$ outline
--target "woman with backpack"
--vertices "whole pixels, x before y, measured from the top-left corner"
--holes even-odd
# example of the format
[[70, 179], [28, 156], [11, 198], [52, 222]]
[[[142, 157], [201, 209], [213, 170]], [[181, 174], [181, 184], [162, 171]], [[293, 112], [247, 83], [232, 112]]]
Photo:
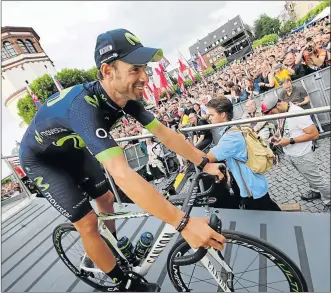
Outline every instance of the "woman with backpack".
[[[221, 129], [220, 133], [221, 137], [217, 145], [211, 149], [207, 156], [210, 162], [226, 161], [226, 166], [232, 174], [239, 187], [241, 196], [244, 200], [245, 208], [252, 210], [258, 210], [281, 211], [280, 207], [269, 197], [267, 179], [263, 173], [269, 170], [272, 166], [273, 155], [271, 150], [260, 141], [252, 129], [241, 130], [236, 126], [231, 127], [229, 126]], [[227, 98], [221, 99], [213, 99], [207, 103], [207, 107], [210, 119], [212, 124], [230, 121], [233, 119], [233, 105]], [[217, 168], [216, 164], [207, 164], [204, 171], [210, 172], [206, 168]], [[259, 156], [253, 152], [258, 148]], [[242, 133], [245, 131], [246, 137]]]

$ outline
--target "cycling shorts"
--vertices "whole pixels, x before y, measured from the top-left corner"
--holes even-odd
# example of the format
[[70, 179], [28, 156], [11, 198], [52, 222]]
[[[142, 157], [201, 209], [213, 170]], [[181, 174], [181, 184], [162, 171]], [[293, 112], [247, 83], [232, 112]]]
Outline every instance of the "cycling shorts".
[[43, 196], [50, 202], [50, 204], [73, 223], [81, 219], [93, 210], [88, 198], [96, 199], [106, 193], [110, 188], [109, 183], [100, 164], [92, 154], [86, 148], [78, 149], [73, 148], [62, 153], [57, 152], [53, 154], [49, 153], [36, 153], [31, 150], [25, 150], [20, 159], [22, 166], [29, 178], [35, 182]]

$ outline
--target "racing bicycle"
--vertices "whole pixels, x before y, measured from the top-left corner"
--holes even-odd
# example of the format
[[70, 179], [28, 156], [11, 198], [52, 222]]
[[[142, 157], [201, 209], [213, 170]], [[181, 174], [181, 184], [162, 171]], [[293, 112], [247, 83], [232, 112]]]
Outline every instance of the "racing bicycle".
[[[209, 224], [212, 228], [223, 235], [227, 240], [222, 252], [209, 248], [192, 249], [184, 238], [180, 238], [171, 249], [167, 258], [166, 266], [170, 280], [175, 289], [180, 292], [195, 291], [215, 292], [220, 291], [228, 292], [243, 291], [304, 292], [308, 291], [306, 282], [299, 268], [285, 253], [269, 243], [263, 240], [244, 233], [230, 230], [222, 230], [222, 223], [215, 213], [210, 215]], [[78, 278], [99, 291], [118, 291], [116, 284], [104, 273], [92, 263], [84, 251], [79, 234], [71, 223], [62, 223], [55, 228], [53, 234], [53, 242], [58, 255], [65, 264]], [[130, 264], [117, 246], [117, 241], [103, 223], [107, 220], [133, 219], [151, 216], [148, 212], [122, 212], [110, 214], [98, 214], [98, 227], [101, 235], [113, 252], [119, 265], [127, 272], [138, 275], [142, 282], [147, 282], [145, 277], [163, 251], [168, 245], [177, 232], [171, 225], [166, 224], [161, 232], [154, 242], [145, 259], [138, 266]], [[198, 181], [204, 176], [211, 176], [205, 173], [199, 173], [192, 179], [187, 196], [179, 194], [169, 200], [174, 204], [180, 206], [185, 213], [190, 214], [193, 207], [199, 203], [207, 206], [213, 200], [208, 197], [213, 185], [206, 191], [198, 193]]]

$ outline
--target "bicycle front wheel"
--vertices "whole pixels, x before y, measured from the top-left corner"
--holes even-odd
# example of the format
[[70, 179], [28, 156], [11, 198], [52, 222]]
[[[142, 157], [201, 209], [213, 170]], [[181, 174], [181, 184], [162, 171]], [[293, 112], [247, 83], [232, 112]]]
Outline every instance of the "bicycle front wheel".
[[[225, 261], [233, 270], [233, 291], [276, 292], [307, 292], [308, 290], [306, 282], [300, 270], [294, 262], [286, 255], [278, 249], [265, 241], [247, 234], [228, 230], [223, 230], [222, 235], [228, 240], [222, 252]], [[173, 264], [176, 257], [192, 254], [193, 252], [187, 243], [182, 237], [174, 246], [170, 252], [168, 257], [167, 264], [168, 273], [171, 281], [176, 290], [180, 292], [196, 291], [213, 292], [217, 292], [222, 291], [215, 279], [203, 264], [199, 262], [188, 266], [180, 266]], [[214, 273], [221, 277], [224, 282], [229, 281], [229, 275], [211, 255], [207, 254], [210, 261], [215, 269]]]

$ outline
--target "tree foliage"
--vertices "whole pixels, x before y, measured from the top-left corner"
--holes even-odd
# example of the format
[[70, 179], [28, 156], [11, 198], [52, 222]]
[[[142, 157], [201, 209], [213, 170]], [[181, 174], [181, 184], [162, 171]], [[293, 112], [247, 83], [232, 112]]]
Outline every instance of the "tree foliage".
[[200, 82], [202, 79], [201, 74], [200, 73], [196, 73], [194, 76], [194, 77], [196, 81], [196, 82]]
[[298, 27], [311, 20], [312, 20], [312, 18], [316, 16], [324, 10], [325, 8], [330, 6], [330, 1], [323, 1], [317, 5], [312, 9], [303, 17], [297, 21], [297, 25]]
[[223, 59], [219, 61], [215, 64], [217, 68], [221, 68], [225, 65], [229, 63], [228, 62], [226, 58]]
[[[97, 79], [97, 69], [98, 68], [94, 67], [89, 70], [71, 69], [66, 68], [57, 73], [56, 76], [64, 88], [72, 87], [73, 86], [79, 84], [93, 81]], [[48, 74], [46, 74], [34, 80], [30, 85], [30, 87], [34, 92], [40, 101], [44, 103], [46, 99], [58, 91], [55, 84], [52, 79]], [[18, 110], [18, 114], [23, 120], [26, 124], [30, 123], [37, 111], [36, 107], [29, 93], [25, 97], [19, 100], [17, 106]]]
[[255, 35], [256, 39], [260, 39], [266, 35], [272, 34], [276, 34], [279, 32], [280, 28], [280, 23], [279, 19], [270, 17], [265, 14], [262, 14], [254, 23], [254, 27]]
[[4, 185], [5, 185], [12, 182], [12, 179], [9, 177], [6, 178], [1, 180], [1, 184]]
[[278, 40], [278, 36], [275, 34], [269, 34], [271, 35], [266, 35], [262, 38], [254, 41], [252, 45], [253, 50], [255, 47], [262, 46], [266, 46], [275, 44]]
[[186, 89], [192, 86], [193, 84], [192, 80], [190, 79], [186, 79], [184, 82], [184, 86]]
[[294, 29], [296, 28], [296, 23], [291, 20], [289, 20], [282, 24], [282, 25], [280, 29], [280, 31], [281, 35], [282, 35], [286, 34], [290, 32]]
[[208, 76], [214, 73], [215, 72], [213, 68], [211, 67], [210, 67], [205, 70], [203, 71], [205, 72], [203, 72], [205, 76]]

